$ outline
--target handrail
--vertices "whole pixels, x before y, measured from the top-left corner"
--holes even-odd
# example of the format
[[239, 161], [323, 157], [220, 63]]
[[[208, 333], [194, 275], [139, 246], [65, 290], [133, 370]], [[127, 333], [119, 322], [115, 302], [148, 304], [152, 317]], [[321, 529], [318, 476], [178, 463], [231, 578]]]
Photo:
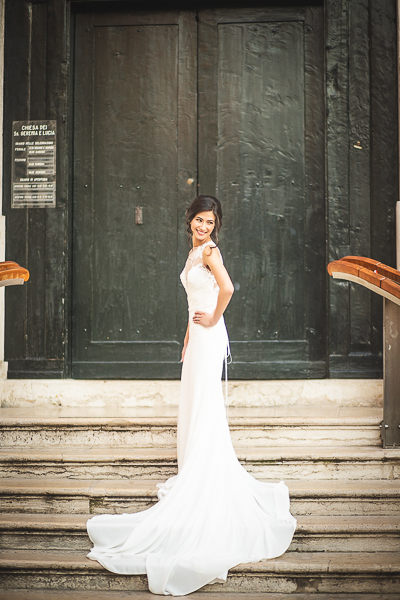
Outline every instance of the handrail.
[[384, 297], [383, 326], [384, 343], [383, 348], [383, 420], [381, 424], [381, 435], [384, 447], [400, 447], [400, 306], [400, 271], [370, 258], [354, 256], [347, 256], [330, 263], [327, 268], [329, 273], [332, 277], [357, 283]]
[[342, 279], [355, 282], [365, 287], [390, 300], [400, 306], [400, 271], [386, 265], [380, 262], [366, 257], [350, 256], [346, 256], [339, 260], [333, 261], [328, 264], [328, 272], [334, 279]]
[[30, 275], [28, 270], [22, 267], [17, 263], [13, 261], [4, 261], [0, 263], [0, 287], [6, 286], [17, 285], [21, 285], [28, 280]]

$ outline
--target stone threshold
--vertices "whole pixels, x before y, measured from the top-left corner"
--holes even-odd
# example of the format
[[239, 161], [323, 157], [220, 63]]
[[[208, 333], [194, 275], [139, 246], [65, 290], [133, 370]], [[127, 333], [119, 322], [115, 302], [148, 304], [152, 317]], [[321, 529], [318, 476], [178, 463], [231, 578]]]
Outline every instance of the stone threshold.
[[[98, 407], [119, 407], [123, 408], [148, 407], [176, 407], [179, 402], [180, 382], [167, 380], [97, 380], [47, 379], [43, 380], [23, 379], [1, 379], [0, 384], [1, 407]], [[298, 405], [316, 407], [326, 406], [381, 407], [383, 402], [383, 381], [376, 379], [316, 379], [314, 380], [285, 380], [229, 381], [229, 402], [232, 407], [265, 407]]]
[[[74, 408], [52, 407], [43, 412], [43, 408], [33, 407], [22, 408], [0, 408], [0, 428], [13, 427], [101, 427], [124, 428], [129, 426], [176, 427], [178, 408], [174, 407], [101, 408], [76, 407]], [[286, 406], [284, 407], [230, 407], [229, 414], [230, 425], [267, 426], [319, 426], [375, 426], [380, 424], [383, 416], [382, 407], [332, 407]]]

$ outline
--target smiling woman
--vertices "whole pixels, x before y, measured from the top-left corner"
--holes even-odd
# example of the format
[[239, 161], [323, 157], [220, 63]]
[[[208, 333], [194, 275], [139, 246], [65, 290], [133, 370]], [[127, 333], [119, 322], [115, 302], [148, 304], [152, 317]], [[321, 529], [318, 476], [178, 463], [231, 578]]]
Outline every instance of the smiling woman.
[[95, 516], [87, 522], [88, 534], [95, 545], [88, 556], [113, 572], [123, 574], [147, 573], [150, 590], [156, 594], [186, 595], [208, 583], [225, 582], [230, 568], [238, 564], [276, 557], [286, 551], [294, 534], [296, 521], [290, 513], [288, 489], [284, 483], [267, 483], [255, 480], [239, 463], [232, 444], [224, 407], [221, 378], [222, 367], [229, 345], [223, 314], [233, 293], [233, 285], [225, 268], [218, 245], [218, 233], [222, 223], [222, 212], [220, 202], [212, 196], [198, 196], [186, 212], [188, 229], [193, 245], [180, 278], [187, 294], [189, 317], [182, 355], [182, 369], [178, 424], [178, 474], [158, 486], [159, 503], [144, 512], [133, 514]]
[[219, 242], [218, 235], [222, 225], [222, 211], [220, 203], [214, 196], [206, 195], [199, 195], [194, 200], [186, 211], [186, 217], [188, 238], [189, 246], [192, 242], [194, 248], [205, 241], [209, 236], [217, 246]]
[[214, 227], [215, 223], [215, 219], [213, 213], [210, 211], [206, 212], [202, 212], [197, 215], [196, 216], [191, 224], [191, 230], [194, 236], [194, 240], [200, 242], [204, 240], [212, 231]]
[[[188, 240], [193, 246], [188, 258], [188, 262], [185, 268], [185, 275], [194, 266], [198, 264], [206, 268], [214, 276], [215, 284], [219, 291], [218, 302], [213, 315], [203, 311], [196, 311], [193, 316], [193, 322], [207, 327], [211, 327], [218, 323], [230, 301], [234, 288], [229, 276], [223, 264], [220, 251], [212, 251], [218, 247], [218, 236], [222, 223], [222, 211], [220, 202], [214, 196], [199, 195], [192, 203], [186, 213], [187, 229], [189, 236]], [[182, 362], [184, 356], [188, 340], [189, 325], [188, 324], [182, 355]], [[207, 244], [208, 240], [215, 244]]]

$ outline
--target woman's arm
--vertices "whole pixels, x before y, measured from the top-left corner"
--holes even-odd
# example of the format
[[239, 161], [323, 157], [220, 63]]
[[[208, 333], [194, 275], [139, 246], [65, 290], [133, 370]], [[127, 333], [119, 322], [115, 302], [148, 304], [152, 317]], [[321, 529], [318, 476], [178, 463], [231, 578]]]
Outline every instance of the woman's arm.
[[219, 292], [217, 305], [213, 314], [206, 313], [201, 311], [197, 311], [192, 319], [197, 323], [207, 327], [210, 327], [216, 325], [226, 309], [234, 292], [234, 287], [227, 271], [222, 262], [218, 249], [207, 246], [203, 252], [203, 263], [210, 269], [214, 276], [219, 287]]

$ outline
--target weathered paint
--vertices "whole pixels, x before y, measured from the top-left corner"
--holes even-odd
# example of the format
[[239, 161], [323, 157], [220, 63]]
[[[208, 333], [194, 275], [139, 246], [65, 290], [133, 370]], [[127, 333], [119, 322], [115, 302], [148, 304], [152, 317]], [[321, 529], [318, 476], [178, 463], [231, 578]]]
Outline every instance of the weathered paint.
[[[398, 187], [397, 155], [397, 95], [395, 2], [333, 0], [326, 3], [327, 91], [327, 173], [329, 261], [357, 252], [395, 267], [395, 249], [394, 209]], [[379, 377], [382, 373], [382, 301], [363, 290], [358, 291], [350, 283], [330, 281], [329, 285], [330, 321], [328, 342], [330, 358], [329, 371], [331, 376], [350, 377]]]
[[[187, 247], [182, 225], [184, 211], [193, 193], [186, 179], [196, 171], [196, 95], [193, 86], [196, 76], [196, 14], [189, 12], [79, 14], [76, 23], [76, 50], [74, 151], [74, 265], [73, 346], [72, 377], [128, 378], [157, 377], [179, 377], [181, 340], [184, 334], [187, 312], [179, 282], [179, 272]], [[135, 222], [135, 209], [142, 205], [143, 223], [139, 228]]]
[[[323, 86], [322, 42], [323, 38], [322, 8], [308, 9], [220, 10], [199, 12], [199, 123], [199, 190], [213, 189], [224, 202], [226, 229], [221, 233], [221, 243], [236, 291], [226, 315], [234, 360], [229, 373], [235, 378], [320, 377], [325, 376], [325, 319], [314, 319], [324, 309], [324, 227]], [[307, 278], [307, 273], [313, 273], [312, 284]]]
[[[339, 377], [373, 377], [381, 375], [382, 329], [381, 302], [345, 283], [325, 282], [325, 263], [348, 254], [363, 253], [393, 266], [395, 258], [394, 209], [398, 194], [396, 31], [394, 0], [326, 0], [324, 11], [325, 58], [320, 9], [315, 2], [311, 8], [275, 8], [283, 43], [295, 47], [299, 23], [303, 23], [304, 46], [303, 63], [286, 74], [285, 86], [289, 79], [300, 84], [299, 69], [303, 67], [305, 98], [303, 150], [295, 148], [296, 164], [305, 156], [305, 169], [299, 191], [300, 204], [296, 204], [291, 188], [282, 196], [287, 210], [268, 210], [265, 218], [282, 215], [285, 219], [268, 225], [274, 243], [263, 245], [259, 254], [253, 244], [254, 233], [266, 225], [264, 217], [253, 226], [241, 226], [240, 243], [250, 240], [242, 255], [248, 260], [240, 267], [229, 239], [229, 221], [247, 222], [262, 205], [262, 194], [256, 185], [267, 143], [258, 148], [257, 132], [267, 126], [254, 112], [240, 112], [245, 127], [238, 138], [250, 149], [238, 172], [246, 189], [245, 200], [235, 208], [235, 195], [221, 197], [226, 207], [225, 233], [220, 243], [233, 276], [243, 271], [250, 283], [257, 278], [257, 271], [270, 275], [274, 286], [246, 295], [244, 312], [240, 310], [241, 290], [236, 291], [227, 319], [233, 340], [244, 344], [254, 366], [244, 365], [240, 377], [325, 376], [324, 357], [329, 355], [329, 374]], [[9, 377], [57, 377], [70, 375], [71, 355], [72, 241], [76, 242], [72, 234], [72, 73], [70, 53], [75, 7], [81, 3], [62, 0], [29, 3], [24, 0], [6, 0], [4, 172], [4, 208], [7, 218], [7, 256], [29, 268], [32, 277], [25, 289], [7, 290], [6, 329], [6, 357], [9, 361]], [[10, 176], [11, 121], [26, 118], [57, 119], [59, 138], [58, 156], [57, 209], [10, 210]], [[215, 58], [224, 64], [233, 60], [224, 41], [217, 49], [213, 27], [206, 28], [205, 12], [200, 10], [198, 159], [200, 191], [214, 189], [225, 196], [233, 165], [226, 151], [229, 147], [214, 145], [225, 118], [226, 106], [221, 104], [219, 114], [213, 109], [219, 92], [228, 101], [227, 91], [204, 80], [211, 75]], [[257, 54], [269, 51], [261, 43], [273, 34], [266, 22], [255, 32], [242, 15], [251, 13], [235, 2], [227, 12], [236, 19], [222, 25], [221, 34], [229, 29], [246, 32], [250, 44], [232, 68], [243, 64], [246, 81], [257, 81]], [[176, 219], [182, 231], [175, 272], [183, 263], [186, 250], [182, 210], [194, 194], [198, 174], [187, 164], [194, 159], [192, 152], [179, 151], [178, 186], [182, 193]], [[191, 107], [196, 90], [195, 77], [182, 100], [182, 119], [178, 134], [181, 151], [196, 117]], [[264, 344], [265, 356], [281, 356], [275, 368], [260, 366], [255, 343]], [[246, 90], [245, 102], [259, 104], [266, 90], [252, 83]], [[324, 75], [314, 56], [318, 55], [326, 61], [326, 121], [320, 99], [323, 95]], [[145, 377], [176, 377], [179, 365], [173, 374], [166, 369], [162, 374], [151, 368]], [[132, 207], [143, 206], [143, 225], [135, 228], [146, 228], [146, 205], [132, 198]], [[266, 317], [257, 330], [254, 316], [258, 310]], [[305, 19], [284, 19], [284, 12], [306, 15]], [[326, 194], [326, 233], [320, 200]], [[266, 8], [254, 9], [255, 28]], [[176, 325], [175, 344], [182, 338], [183, 324]], [[178, 313], [185, 316], [184, 297], [180, 294]], [[326, 126], [326, 153], [323, 147], [324, 121]], [[274, 303], [277, 280], [280, 300]], [[278, 165], [286, 174], [285, 157]], [[208, 84], [208, 94], [202, 95], [201, 86]], [[219, 79], [234, 76], [233, 68]], [[285, 279], [280, 275], [283, 268], [291, 275]], [[326, 181], [322, 180], [325, 153]], [[297, 212], [305, 201], [302, 219]], [[324, 250], [327, 242], [330, 248], [324, 261]], [[288, 226], [296, 219], [302, 227]], [[300, 355], [307, 364], [300, 368]], [[286, 148], [278, 138], [278, 149]]]

